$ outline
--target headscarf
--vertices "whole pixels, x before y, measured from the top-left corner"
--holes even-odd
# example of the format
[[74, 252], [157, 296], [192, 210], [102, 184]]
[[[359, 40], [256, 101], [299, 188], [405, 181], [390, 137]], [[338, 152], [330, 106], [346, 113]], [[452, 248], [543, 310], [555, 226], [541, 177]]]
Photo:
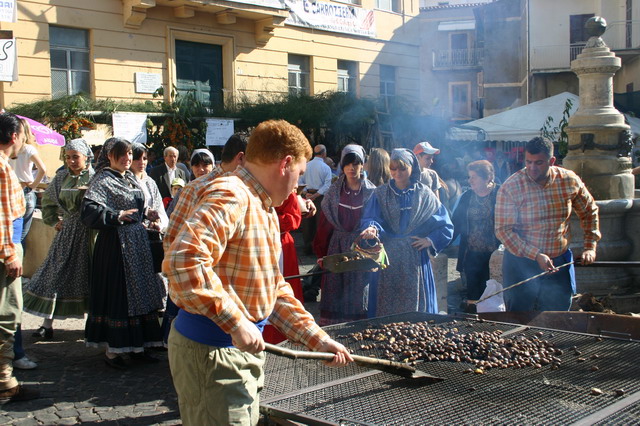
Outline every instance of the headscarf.
[[411, 150], [404, 148], [397, 148], [392, 151], [390, 157], [390, 161], [399, 160], [411, 166], [412, 170], [411, 172], [410, 179], [411, 183], [419, 182], [421, 171], [419, 162], [416, 156]]
[[341, 155], [340, 164], [340, 168], [343, 169], [346, 164], [342, 163], [344, 159], [347, 154], [354, 153], [360, 160], [363, 165], [365, 161], [365, 152], [363, 147], [359, 145], [355, 144], [347, 144], [343, 149]]
[[73, 150], [79, 152], [87, 157], [87, 164], [93, 159], [93, 153], [85, 139], [79, 138], [69, 141], [64, 147], [64, 151]]
[[103, 146], [96, 160], [95, 169], [96, 173], [106, 167], [110, 166], [110, 161], [108, 155], [111, 150], [116, 143], [117, 142], [125, 139], [117, 137], [113, 137], [108, 139], [104, 142]]
[[197, 154], [202, 153], [210, 157], [211, 160], [213, 165], [215, 166], [215, 158], [213, 154], [208, 149], [202, 148], [200, 148], [193, 151], [191, 156], [190, 161], [193, 161], [194, 156]]

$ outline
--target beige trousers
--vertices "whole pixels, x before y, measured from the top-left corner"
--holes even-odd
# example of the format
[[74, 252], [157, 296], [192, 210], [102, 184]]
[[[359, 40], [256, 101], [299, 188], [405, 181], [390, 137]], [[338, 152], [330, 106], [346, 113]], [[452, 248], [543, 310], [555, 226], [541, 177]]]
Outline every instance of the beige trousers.
[[222, 348], [201, 344], [185, 337], [172, 326], [168, 341], [169, 360], [173, 382], [177, 392], [181, 418], [184, 425], [256, 425], [259, 420], [259, 393], [264, 384], [263, 367], [265, 358], [264, 353], [253, 355], [234, 348]]
[[[14, 336], [17, 326], [21, 321], [21, 314], [23, 305], [21, 277], [15, 278], [8, 278], [4, 262], [0, 260], [0, 391], [6, 390], [14, 387], [18, 385], [18, 381], [13, 375], [13, 370], [12, 363], [14, 356], [13, 346], [14, 340]], [[16, 251], [19, 259], [22, 260], [22, 246], [16, 243]]]

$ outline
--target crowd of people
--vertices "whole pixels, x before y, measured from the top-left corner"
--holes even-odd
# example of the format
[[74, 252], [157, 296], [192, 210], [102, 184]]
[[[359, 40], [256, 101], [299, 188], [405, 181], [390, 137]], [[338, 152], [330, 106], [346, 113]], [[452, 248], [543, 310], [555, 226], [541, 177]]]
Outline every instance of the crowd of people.
[[[525, 167], [498, 184], [498, 169], [488, 160], [474, 160], [465, 165], [469, 189], [463, 193], [461, 184], [443, 178], [431, 167], [440, 150], [424, 140], [411, 149], [372, 149], [368, 155], [363, 147], [353, 143], [342, 148], [336, 174], [328, 163], [326, 146], [312, 146], [299, 128], [279, 119], [260, 123], [249, 136], [235, 133], [224, 146], [219, 164], [208, 149], [196, 149], [190, 155], [168, 146], [159, 165], [148, 165], [149, 148], [120, 138], [108, 138], [96, 158], [84, 139], [70, 140], [64, 148], [65, 166], [59, 169], [42, 197], [42, 221], [57, 231], [47, 257], [26, 285], [22, 304], [22, 230], [26, 217], [26, 188], [34, 189], [45, 166], [28, 153], [38, 172], [33, 180], [19, 180], [7, 160], [22, 151], [28, 128], [10, 113], [0, 113], [0, 242], [0, 403], [35, 398], [38, 391], [20, 385], [13, 376], [14, 336], [18, 339], [21, 309], [43, 318], [42, 326], [33, 334], [37, 339], [53, 339], [53, 320], [86, 315], [85, 341], [88, 346], [104, 348], [104, 362], [114, 369], [127, 370], [136, 364], [158, 362], [150, 349], [168, 347], [170, 366], [184, 424], [257, 422], [259, 390], [262, 382], [265, 342], [277, 343], [285, 339], [336, 355], [330, 365], [340, 366], [352, 361], [348, 351], [319, 327], [404, 312], [439, 312], [431, 259], [459, 239], [458, 270], [465, 275], [469, 303], [479, 300], [489, 275], [489, 258], [501, 242], [505, 245], [504, 285], [571, 261], [567, 224], [571, 211], [578, 213], [586, 236], [581, 262], [593, 263], [599, 234], [597, 205], [576, 174], [555, 166], [551, 142], [537, 137], [525, 146]], [[322, 275], [319, 322], [305, 310], [292, 231], [302, 227], [305, 253], [315, 252], [321, 269], [324, 257], [374, 247], [380, 268]], [[575, 285], [571, 268], [564, 268], [510, 294], [507, 302], [509, 310], [566, 309]]]

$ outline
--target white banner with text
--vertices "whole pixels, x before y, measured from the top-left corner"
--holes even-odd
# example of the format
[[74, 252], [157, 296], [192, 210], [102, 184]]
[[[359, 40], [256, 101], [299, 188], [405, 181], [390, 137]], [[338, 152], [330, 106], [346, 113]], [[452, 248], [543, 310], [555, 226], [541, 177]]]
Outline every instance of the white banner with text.
[[369, 9], [365, 9], [346, 4], [340, 4], [317, 1], [313, 2], [306, 0], [285, 0], [286, 5], [290, 8], [290, 16], [285, 20], [285, 24], [318, 29], [333, 32], [337, 32], [369, 37], [376, 37], [374, 11]]

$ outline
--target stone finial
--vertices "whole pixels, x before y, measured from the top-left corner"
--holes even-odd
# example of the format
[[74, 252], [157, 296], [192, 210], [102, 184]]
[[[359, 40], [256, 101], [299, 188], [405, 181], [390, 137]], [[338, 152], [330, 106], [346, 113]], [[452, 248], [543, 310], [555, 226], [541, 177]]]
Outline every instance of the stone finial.
[[605, 19], [599, 16], [595, 16], [587, 20], [585, 24], [585, 28], [590, 39], [586, 42], [585, 48], [603, 48], [607, 47], [604, 41], [602, 40], [601, 35], [603, 35], [606, 30], [606, 23]]
[[602, 36], [605, 32], [607, 26], [606, 21], [603, 17], [595, 16], [587, 20], [585, 24], [585, 29], [587, 30], [587, 34], [591, 37], [598, 37]]

